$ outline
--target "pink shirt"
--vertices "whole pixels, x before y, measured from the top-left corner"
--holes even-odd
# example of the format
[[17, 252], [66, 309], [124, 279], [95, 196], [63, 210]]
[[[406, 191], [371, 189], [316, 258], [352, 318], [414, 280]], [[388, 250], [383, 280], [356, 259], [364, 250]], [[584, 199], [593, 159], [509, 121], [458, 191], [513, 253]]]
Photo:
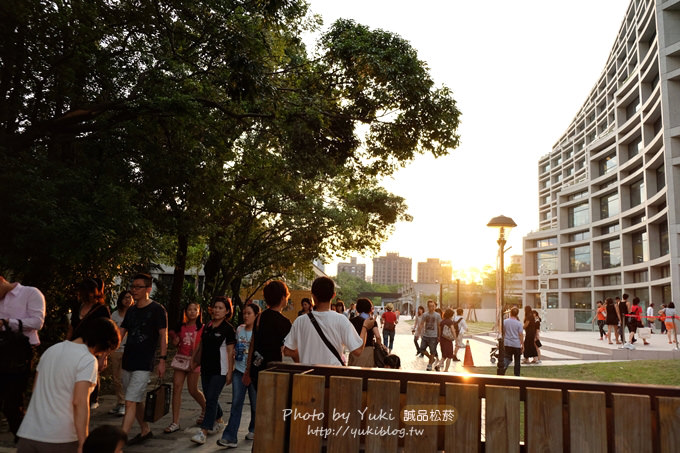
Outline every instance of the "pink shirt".
[[9, 325], [12, 330], [17, 330], [19, 325], [19, 318], [22, 322], [23, 326], [23, 333], [28, 337], [31, 344], [36, 345], [41, 344], [37, 333], [43, 326], [45, 314], [45, 299], [43, 295], [37, 288], [25, 286], [17, 283], [15, 287], [5, 295], [4, 299], [0, 299], [0, 319], [5, 319], [9, 320]]
[[201, 338], [201, 334], [204, 326], [202, 326], [197, 332], [196, 325], [191, 326], [182, 325], [178, 336], [179, 340], [178, 348], [177, 353], [191, 356], [195, 347], [197, 339]]

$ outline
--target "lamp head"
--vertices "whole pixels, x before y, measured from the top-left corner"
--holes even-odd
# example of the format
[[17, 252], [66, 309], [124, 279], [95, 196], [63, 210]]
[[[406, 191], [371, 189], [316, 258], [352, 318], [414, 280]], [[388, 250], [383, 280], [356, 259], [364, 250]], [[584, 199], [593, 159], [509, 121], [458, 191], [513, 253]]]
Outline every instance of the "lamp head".
[[515, 222], [510, 218], [502, 215], [492, 218], [487, 225], [489, 227], [500, 228], [500, 236], [502, 240], [507, 233], [508, 235], [510, 229], [517, 226]]

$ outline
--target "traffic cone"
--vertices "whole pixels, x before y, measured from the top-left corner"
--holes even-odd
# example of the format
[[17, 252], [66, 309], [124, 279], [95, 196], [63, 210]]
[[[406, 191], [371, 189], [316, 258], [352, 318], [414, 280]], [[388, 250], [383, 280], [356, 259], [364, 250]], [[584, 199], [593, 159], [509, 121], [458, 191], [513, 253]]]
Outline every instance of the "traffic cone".
[[465, 351], [464, 362], [463, 366], [466, 367], [475, 367], [473, 359], [469, 342], [467, 339]]

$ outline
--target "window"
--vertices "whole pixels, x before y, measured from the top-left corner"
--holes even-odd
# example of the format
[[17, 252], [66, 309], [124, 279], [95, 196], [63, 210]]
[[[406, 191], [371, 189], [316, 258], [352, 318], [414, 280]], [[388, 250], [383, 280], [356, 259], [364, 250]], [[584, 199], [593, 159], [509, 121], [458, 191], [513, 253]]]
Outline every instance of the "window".
[[616, 232], [620, 230], [620, 227], [619, 222], [607, 225], [601, 227], [601, 235], [604, 235]]
[[665, 186], [665, 168], [663, 164], [658, 168], [656, 170], [656, 182], [657, 192], [661, 191]]
[[611, 171], [616, 168], [617, 163], [615, 154], [610, 154], [601, 160], [599, 163], [600, 176], [605, 174]]
[[584, 225], [589, 223], [589, 207], [588, 203], [584, 203], [577, 206], [569, 208], [568, 213], [568, 227], [574, 227]]
[[638, 205], [646, 199], [645, 187], [644, 180], [640, 179], [632, 183], [630, 187], [630, 206], [634, 207]]
[[574, 278], [570, 279], [570, 287], [573, 288], [581, 288], [590, 287], [591, 282], [591, 278], [589, 277], [581, 277], [577, 278]]
[[579, 192], [569, 195], [568, 200], [570, 201], [586, 197], [588, 194], [588, 192], [586, 191], [582, 191], [580, 192]]
[[606, 275], [602, 277], [602, 285], [605, 286], [620, 286], [621, 284], [621, 278], [620, 274], [612, 274], [610, 275]]
[[590, 254], [590, 246], [582, 246], [578, 247], [574, 247], [569, 249], [570, 264], [570, 272], [581, 272], [590, 270], [591, 263]]
[[648, 271], [643, 271], [633, 272], [633, 279], [635, 283], [640, 283], [649, 281], [648, 280]]
[[554, 293], [548, 293], [547, 296], [547, 308], [558, 308], [559, 304], [558, 294]]
[[619, 214], [619, 196], [617, 192], [615, 192], [606, 196], [605, 196], [600, 199], [600, 218], [603, 219]]
[[632, 233], [632, 245], [633, 263], [641, 263], [649, 260], [649, 251], [648, 236], [647, 232]]
[[557, 238], [555, 237], [551, 237], [553, 238], [549, 238], [538, 240], [536, 242], [536, 247], [543, 247], [556, 246], [557, 244]]
[[602, 244], [602, 265], [603, 269], [612, 268], [617, 267], [621, 265], [621, 250], [620, 239], [616, 239], [609, 241], [604, 241]]
[[549, 171], [551, 167], [549, 162], [541, 166], [541, 173], [544, 173]]
[[575, 233], [570, 235], [570, 242], [572, 242], [589, 239], [590, 237], [590, 231], [586, 230], [581, 232]]
[[660, 268], [660, 278], [668, 278], [671, 276], [670, 273], [670, 266], [664, 266]]
[[591, 297], [590, 292], [576, 292], [574, 293], [570, 293], [569, 298], [570, 296], [570, 308], [579, 309], [591, 309]]
[[642, 151], [642, 138], [638, 136], [635, 140], [628, 144], [628, 155], [629, 159], [632, 158], [638, 154]]
[[545, 204], [549, 203], [551, 199], [550, 194], [549, 194], [542, 197], [541, 196], [541, 200], [540, 204]]
[[636, 99], [631, 102], [626, 108], [626, 119], [630, 118], [639, 111], [640, 107], [639, 99], [636, 98]]
[[537, 252], [537, 262], [536, 275], [538, 275], [540, 269], [543, 265], [554, 274], [557, 273], [557, 262], [558, 258], [556, 249], [551, 251]]
[[646, 216], [643, 214], [635, 216], [634, 216], [630, 218], [630, 221], [631, 225], [635, 225], [643, 222], [646, 220]]
[[669, 242], [668, 225], [665, 221], [659, 225], [659, 238], [660, 256], [667, 255], [670, 251], [669, 246]]

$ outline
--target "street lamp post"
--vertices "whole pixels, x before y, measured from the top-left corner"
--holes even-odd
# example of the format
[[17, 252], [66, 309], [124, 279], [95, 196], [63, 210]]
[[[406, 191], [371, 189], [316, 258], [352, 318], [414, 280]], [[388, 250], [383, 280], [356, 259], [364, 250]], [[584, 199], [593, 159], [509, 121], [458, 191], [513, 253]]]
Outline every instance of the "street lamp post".
[[504, 338], [503, 323], [504, 293], [504, 257], [506, 241], [506, 229], [508, 234], [510, 229], [517, 226], [515, 222], [510, 217], [501, 216], [492, 218], [487, 225], [489, 227], [499, 228], [499, 238], [497, 242], [499, 246], [498, 254], [497, 277], [496, 314], [496, 326], [498, 334], [498, 351], [499, 353], [497, 365], [497, 374], [500, 375], [505, 373], [503, 346], [503, 336]]

